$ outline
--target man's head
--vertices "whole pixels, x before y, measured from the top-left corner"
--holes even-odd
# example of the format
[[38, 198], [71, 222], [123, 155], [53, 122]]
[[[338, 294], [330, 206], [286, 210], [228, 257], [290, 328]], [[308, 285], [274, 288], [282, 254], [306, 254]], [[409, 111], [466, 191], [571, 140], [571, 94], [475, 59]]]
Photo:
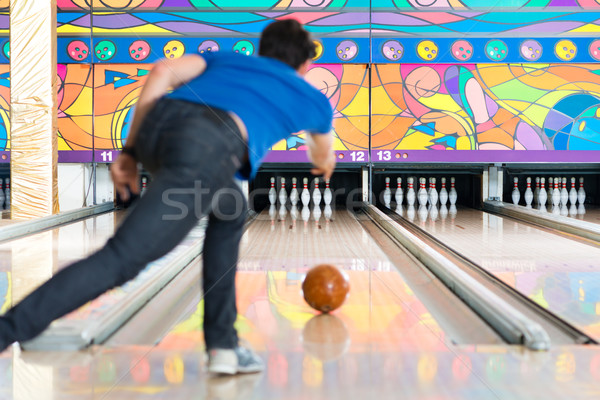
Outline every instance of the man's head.
[[260, 41], [259, 48], [259, 55], [277, 59], [289, 65], [301, 73], [304, 73], [308, 64], [316, 54], [315, 49], [315, 45], [310, 35], [297, 20], [287, 19], [274, 22], [270, 24], [263, 30]]

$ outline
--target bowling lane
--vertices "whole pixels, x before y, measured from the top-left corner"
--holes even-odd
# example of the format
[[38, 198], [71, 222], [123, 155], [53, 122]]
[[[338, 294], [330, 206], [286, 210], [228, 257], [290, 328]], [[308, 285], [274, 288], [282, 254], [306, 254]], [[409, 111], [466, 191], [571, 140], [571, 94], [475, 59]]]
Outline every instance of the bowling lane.
[[[295, 219], [289, 214], [282, 219], [280, 214], [272, 219], [265, 213], [260, 214], [243, 236], [237, 281], [238, 293], [238, 330], [259, 351], [268, 353], [291, 350], [301, 352], [306, 339], [302, 330], [319, 314], [304, 302], [301, 290], [303, 277], [311, 266], [323, 263], [335, 264], [345, 271], [350, 281], [350, 294], [344, 305], [333, 313], [327, 324], [332, 324], [334, 331], [344, 334], [339, 338], [331, 338], [339, 347], [340, 357], [343, 352], [396, 350], [401, 351], [450, 351], [453, 342], [466, 343], [465, 337], [451, 337], [439, 323], [374, 240], [348, 211], [336, 211], [330, 220], [313, 213], [307, 221]], [[459, 317], [461, 327], [451, 332], [470, 332], [476, 343], [501, 344], [501, 339], [449, 292], [450, 301], [446, 296], [438, 307], [445, 314], [456, 315], [455, 310], [467, 314]], [[203, 344], [201, 327], [203, 302], [196, 300], [193, 310], [165, 336], [159, 347], [188, 340], [192, 347]], [[443, 285], [428, 273], [419, 279], [419, 290], [433, 292], [439, 297]], [[123, 329], [135, 331], [144, 324], [144, 317], [134, 317], [130, 326]], [[414, 261], [404, 252], [395, 261], [408, 268]]]
[[425, 213], [426, 219], [418, 212], [419, 218], [414, 220], [417, 225], [451, 248], [472, 261], [541, 306], [548, 309], [594, 338], [600, 341], [600, 269], [597, 264], [600, 257], [600, 248], [586, 244], [536, 228], [509, 218], [504, 218], [477, 210], [460, 207], [455, 213], [437, 212], [435, 216]]
[[14, 240], [0, 243], [0, 313], [5, 312], [8, 308], [65, 266], [91, 253], [101, 247], [112, 234], [125, 214], [123, 210], [99, 215], [53, 229]]

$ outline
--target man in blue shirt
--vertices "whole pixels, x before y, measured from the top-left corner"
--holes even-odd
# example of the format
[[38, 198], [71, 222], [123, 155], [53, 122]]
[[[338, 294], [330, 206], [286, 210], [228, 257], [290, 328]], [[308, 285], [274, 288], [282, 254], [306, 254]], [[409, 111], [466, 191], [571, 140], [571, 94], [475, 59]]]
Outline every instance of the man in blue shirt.
[[208, 216], [203, 252], [204, 326], [209, 372], [229, 374], [262, 371], [262, 361], [249, 349], [240, 346], [233, 325], [236, 319], [235, 272], [247, 205], [234, 176], [249, 179], [253, 178], [265, 154], [273, 144], [295, 132], [307, 130], [308, 155], [314, 166], [313, 173], [330, 177], [335, 167], [331, 130], [332, 110], [327, 98], [303, 79], [316, 50], [311, 37], [296, 20], [285, 20], [272, 23], [262, 33], [258, 58], [231, 53], [217, 53], [185, 56], [178, 59], [159, 61], [150, 73], [139, 98], [126, 145], [110, 171], [118, 193], [126, 200], [129, 196], [128, 189], [139, 193], [138, 161], [155, 176], [146, 192], [104, 247], [94, 254], [63, 269], [0, 318], [0, 350], [14, 342], [28, 340], [38, 335], [54, 320], [77, 308], [106, 291], [133, 278], [150, 262], [166, 254], [178, 244], [203, 216]]

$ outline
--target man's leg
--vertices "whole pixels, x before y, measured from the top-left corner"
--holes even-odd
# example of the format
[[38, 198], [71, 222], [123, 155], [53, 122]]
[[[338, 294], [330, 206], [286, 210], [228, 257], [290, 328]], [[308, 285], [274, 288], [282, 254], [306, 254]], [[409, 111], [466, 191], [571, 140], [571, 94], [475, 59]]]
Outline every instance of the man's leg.
[[[198, 202], [193, 191], [195, 180], [184, 178], [174, 172], [164, 172], [158, 174], [146, 193], [132, 210], [112, 237], [103, 248], [94, 254], [63, 269], [0, 318], [0, 351], [13, 342], [28, 340], [38, 335], [54, 320], [68, 313], [108, 290], [124, 283], [133, 278], [150, 262], [166, 254], [177, 245], [196, 224], [198, 220], [194, 207]], [[176, 202], [189, 211], [174, 220], [164, 219], [172, 214], [179, 214], [179, 208], [167, 207], [163, 200], [164, 193], [175, 192], [170, 197], [171, 201]], [[203, 212], [208, 210], [213, 190], [202, 195]]]
[[244, 195], [236, 183], [232, 182], [215, 194], [209, 217], [209, 222], [205, 235], [203, 254], [204, 323], [204, 330], [207, 349], [218, 348], [227, 348], [231, 349], [237, 346], [238, 342], [237, 334], [233, 326], [237, 316], [235, 284], [236, 269], [238, 260], [239, 246], [246, 217], [247, 204]]
[[259, 372], [264, 369], [262, 361], [252, 350], [238, 345], [238, 338], [234, 325], [237, 315], [235, 281], [240, 242], [246, 217], [247, 202], [240, 188], [235, 182], [231, 183], [216, 193], [213, 201], [204, 243], [203, 258], [204, 320], [205, 340], [209, 358], [208, 371], [212, 373], [229, 374]]

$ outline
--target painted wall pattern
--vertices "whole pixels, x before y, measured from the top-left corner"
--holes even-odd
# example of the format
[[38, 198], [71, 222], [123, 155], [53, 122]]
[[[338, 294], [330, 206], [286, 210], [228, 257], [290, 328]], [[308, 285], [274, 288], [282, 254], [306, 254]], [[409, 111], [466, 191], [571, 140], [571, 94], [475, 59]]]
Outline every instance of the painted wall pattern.
[[[119, 149], [126, 138], [133, 107], [152, 62], [163, 57], [177, 57], [185, 53], [234, 50], [251, 54], [257, 50], [257, 35], [271, 20], [294, 17], [304, 23], [319, 42], [319, 54], [307, 78], [327, 95], [335, 109], [335, 149], [341, 152], [367, 151], [384, 149], [397, 151], [438, 150], [600, 150], [600, 39], [600, 0], [497, 0], [492, 7], [484, 7], [476, 0], [250, 0], [242, 2], [230, 0], [58, 0], [59, 119], [59, 149], [80, 151]], [[0, 0], [0, 150], [9, 149], [9, 85], [8, 0]], [[283, 156], [277, 160], [301, 160], [290, 156], [304, 150], [304, 134], [297, 134], [273, 147]], [[368, 161], [346, 158], [341, 161]]]

